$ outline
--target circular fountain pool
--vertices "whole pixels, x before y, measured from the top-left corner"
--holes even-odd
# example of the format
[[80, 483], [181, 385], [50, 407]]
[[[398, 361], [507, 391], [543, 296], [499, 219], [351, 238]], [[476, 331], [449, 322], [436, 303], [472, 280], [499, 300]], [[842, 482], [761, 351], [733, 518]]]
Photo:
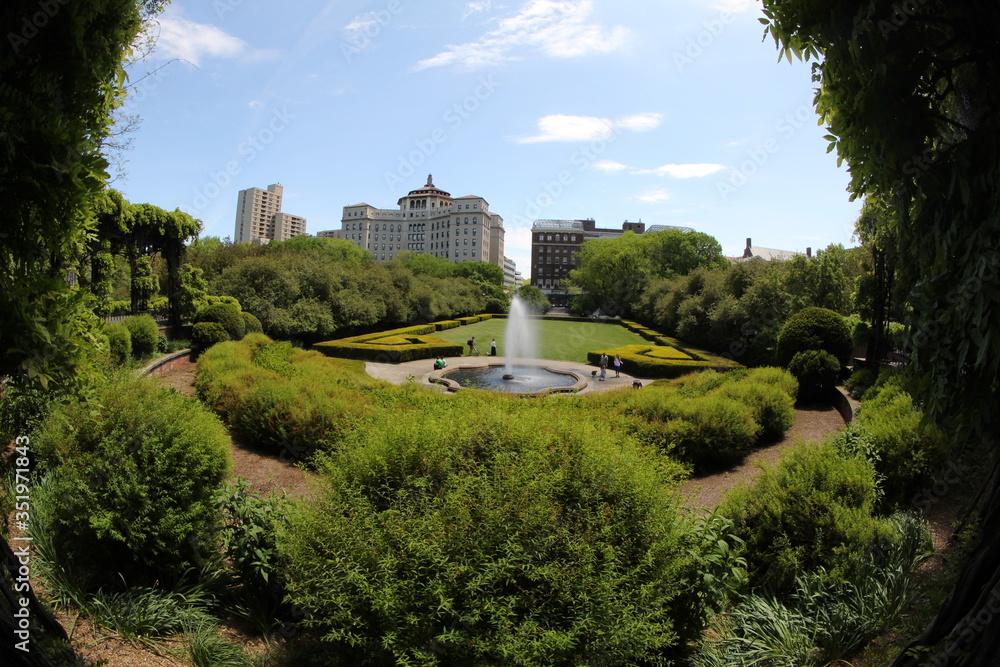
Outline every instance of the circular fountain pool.
[[[539, 366], [517, 365], [510, 369], [501, 363], [492, 365], [475, 366], [446, 369], [433, 373], [429, 379], [433, 382], [445, 384], [449, 390], [455, 391], [461, 388], [471, 388], [518, 393], [535, 394], [554, 392], [577, 391], [586, 386], [586, 382], [582, 376], [571, 371], [559, 370]], [[504, 374], [512, 374], [513, 378], [505, 379]]]

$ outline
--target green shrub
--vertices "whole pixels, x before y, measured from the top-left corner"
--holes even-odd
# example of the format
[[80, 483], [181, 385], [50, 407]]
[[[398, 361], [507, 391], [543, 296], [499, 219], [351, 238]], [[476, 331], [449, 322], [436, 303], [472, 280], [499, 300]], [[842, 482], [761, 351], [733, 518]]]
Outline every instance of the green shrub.
[[737, 534], [746, 544], [746, 556], [753, 586], [766, 586], [778, 593], [791, 589], [797, 573], [822, 567], [835, 579], [842, 579], [854, 555], [865, 552], [870, 546], [888, 534], [888, 524], [872, 515], [877, 495], [873, 467], [862, 457], [843, 457], [831, 442], [820, 444], [798, 444], [777, 465], [767, 468], [750, 486], [736, 488], [727, 495], [719, 511], [736, 522]]
[[228, 303], [217, 303], [200, 310], [195, 319], [195, 324], [199, 323], [212, 322], [220, 324], [226, 331], [231, 340], [241, 340], [246, 332], [246, 323], [238, 307]]
[[104, 331], [107, 336], [110, 356], [113, 363], [120, 366], [128, 363], [132, 355], [132, 339], [130, 330], [121, 322], [117, 322], [105, 325]]
[[192, 326], [192, 347], [197, 351], [203, 351], [208, 349], [217, 343], [227, 341], [231, 339], [225, 328], [221, 324], [214, 322], [200, 322]]
[[794, 354], [788, 365], [788, 369], [797, 380], [800, 388], [799, 395], [804, 400], [816, 400], [826, 397], [832, 389], [836, 386], [840, 369], [840, 362], [831, 354], [823, 350], [808, 350]]
[[781, 439], [794, 422], [794, 397], [775, 384], [767, 384], [752, 380], [750, 375], [744, 381], [726, 383], [712, 393], [729, 398], [749, 407], [755, 421], [761, 426], [757, 442], [775, 442]]
[[759, 367], [748, 370], [745, 377], [747, 381], [756, 382], [775, 385], [794, 400], [797, 396], [799, 387], [798, 382], [793, 375], [784, 369], [776, 367]]
[[851, 396], [857, 400], [861, 400], [866, 392], [875, 382], [877, 378], [875, 374], [870, 370], [866, 368], [862, 368], [856, 370], [851, 373], [850, 377], [846, 380], [845, 385]]
[[296, 461], [311, 458], [315, 451], [333, 448], [371, 409], [371, 399], [360, 390], [371, 384], [386, 384], [364, 376], [347, 379], [343, 364], [355, 363], [325, 357], [314, 351], [296, 350], [287, 342], [274, 343], [261, 334], [252, 334], [249, 341], [223, 343], [204, 353], [199, 360], [196, 387], [199, 397], [228, 421], [232, 427], [248, 434], [259, 444], [272, 449], [285, 460]]
[[936, 427], [926, 421], [922, 412], [913, 405], [912, 397], [903, 389], [897, 379], [867, 390], [856, 421], [835, 438], [836, 446], [843, 452], [866, 456], [872, 463], [877, 473], [886, 503], [907, 505], [910, 501], [917, 502], [920, 492], [933, 484], [935, 474], [944, 467], [949, 451], [949, 444], [944, 434]]
[[753, 448], [761, 426], [755, 421], [752, 409], [741, 402], [723, 396], [709, 395], [685, 398], [676, 392], [651, 387], [641, 392], [626, 404], [625, 413], [639, 417], [642, 421], [637, 427], [637, 432], [644, 441], [654, 445], [685, 462], [693, 464], [698, 471], [736, 463]]
[[776, 354], [778, 361], [781, 365], [787, 365], [797, 353], [812, 350], [823, 350], [833, 355], [842, 366], [848, 362], [852, 349], [851, 334], [842, 316], [827, 308], [809, 307], [800, 311], [788, 319], [781, 331], [778, 338]]
[[894, 518], [892, 540], [885, 548], [856, 555], [848, 570], [846, 581], [831, 581], [822, 571], [797, 574], [793, 595], [779, 597], [769, 594], [753, 594], [737, 605], [725, 618], [723, 631], [710, 639], [692, 661], [692, 667], [724, 667], [779, 664], [817, 667], [843, 663], [871, 640], [895, 625], [917, 594], [913, 573], [915, 567], [929, 551], [929, 535], [920, 521], [910, 514]]
[[262, 333], [263, 331], [262, 326], [258, 318], [252, 314], [247, 312], [241, 312], [241, 316], [244, 321], [246, 334], [253, 333]]
[[229, 436], [220, 421], [194, 400], [156, 387], [154, 382], [122, 376], [98, 390], [93, 399], [51, 413], [31, 442], [41, 471], [48, 483], [33, 495], [32, 529], [44, 532], [55, 550], [56, 565], [72, 572], [83, 587], [114, 586], [122, 576], [129, 584], [176, 582], [184, 571], [215, 558], [214, 535], [217, 519], [213, 500], [229, 468]]
[[129, 331], [131, 336], [132, 354], [137, 358], [144, 358], [156, 352], [159, 339], [159, 329], [153, 317], [148, 314], [126, 317], [122, 323]]
[[588, 423], [553, 419], [547, 410], [519, 410], [526, 402], [501, 396], [480, 398], [471, 394], [440, 402], [440, 409], [380, 423], [323, 468], [327, 481], [321, 496], [292, 510], [290, 524], [278, 541], [288, 561], [290, 600], [309, 610], [306, 622], [350, 664], [633, 664], [663, 660], [682, 643], [681, 635], [699, 632], [701, 620], [683, 617], [678, 596], [699, 574], [684, 555], [685, 526], [660, 475], [660, 464], [626, 437], [611, 438]]
[[[602, 353], [613, 359], [616, 354], [621, 355], [623, 362], [623, 370], [633, 376], [659, 378], [675, 378], [691, 373], [710, 369], [727, 370], [743, 367], [736, 362], [701, 350], [673, 345], [681, 354], [674, 358], [651, 356], [663, 348], [638, 344], [587, 352], [588, 361], [596, 365]], [[673, 340], [662, 336], [656, 335], [664, 340]]]
[[223, 550], [241, 589], [239, 599], [232, 609], [251, 623], [263, 636], [273, 631], [278, 620], [286, 610], [283, 601], [286, 593], [283, 566], [277, 548], [277, 531], [287, 512], [287, 503], [284, 495], [276, 495], [266, 498], [253, 491], [246, 480], [240, 479], [226, 488], [218, 500], [223, 518], [222, 540]]

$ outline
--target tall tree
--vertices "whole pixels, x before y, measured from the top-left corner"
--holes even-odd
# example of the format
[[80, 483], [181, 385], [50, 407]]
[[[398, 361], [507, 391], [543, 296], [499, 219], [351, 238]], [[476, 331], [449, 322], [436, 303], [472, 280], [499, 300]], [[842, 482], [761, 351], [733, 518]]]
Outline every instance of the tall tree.
[[[6, 0], [0, 4], [0, 24], [6, 33], [0, 46], [0, 199], [4, 203], [0, 213], [0, 376], [12, 376], [15, 381], [75, 391], [87, 382], [89, 352], [95, 341], [96, 319], [90, 309], [90, 296], [73, 283], [89, 237], [95, 226], [95, 208], [108, 178], [102, 148], [111, 131], [112, 111], [120, 104], [125, 76], [122, 64], [147, 15], [162, 6], [160, 1], [108, 0], [40, 3], [35, 0]], [[37, 643], [45, 635], [66, 637], [60, 626], [39, 610], [32, 592], [14, 588], [16, 562], [6, 543], [0, 550], [0, 628], [4, 632], [4, 664], [52, 665]], [[31, 614], [31, 640], [23, 652], [10, 641], [19, 625], [13, 614], [15, 604], [19, 611], [24, 598], [37, 610]]]
[[[894, 213], [881, 221], [899, 256], [917, 268], [911, 294], [913, 367], [920, 380], [918, 392], [932, 418], [957, 420], [971, 433], [994, 433], [1000, 363], [1000, 187], [1000, 44], [1000, 2], [975, 0], [924, 0], [904, 3], [885, 0], [764, 0], [765, 22], [784, 56], [811, 60], [818, 84], [815, 106], [830, 132], [831, 147], [850, 168], [853, 195], [879, 197]], [[1000, 466], [995, 468], [982, 497], [980, 537], [935, 621], [895, 665], [992, 665], [1000, 651], [1000, 618], [993, 603], [1000, 594], [1000, 543], [995, 536], [1000, 528]]]

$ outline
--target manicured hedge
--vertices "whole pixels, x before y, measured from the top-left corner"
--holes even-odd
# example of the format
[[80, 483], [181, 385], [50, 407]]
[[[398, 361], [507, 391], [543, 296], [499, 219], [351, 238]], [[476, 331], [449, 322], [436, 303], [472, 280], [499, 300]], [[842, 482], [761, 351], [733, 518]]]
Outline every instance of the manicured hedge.
[[835, 356], [841, 365], [845, 365], [849, 360], [852, 350], [851, 334], [844, 318], [834, 311], [825, 308], [809, 307], [800, 311], [787, 320], [778, 337], [776, 352], [778, 362], [786, 366], [797, 353], [812, 350], [823, 350]]
[[328, 356], [349, 359], [395, 363], [446, 356], [459, 356], [464, 348], [459, 344], [454, 344], [432, 335], [437, 329], [437, 323], [408, 327], [318, 343], [313, 348]]
[[195, 318], [195, 324], [205, 322], [214, 322], [223, 325], [231, 340], [239, 340], [246, 334], [246, 323], [238, 307], [232, 304], [219, 303], [207, 307], [198, 312]]
[[743, 368], [739, 363], [700, 350], [695, 352], [675, 348], [686, 354], [686, 358], [667, 359], [650, 356], [649, 353], [660, 348], [641, 344], [636, 344], [613, 348], [588, 352], [588, 362], [597, 364], [602, 353], [606, 354], [610, 360], [617, 354], [621, 356], [623, 363], [622, 369], [628, 374], [641, 377], [660, 378], [675, 378], [688, 373], [707, 370], [725, 370]]
[[157, 348], [159, 333], [159, 329], [153, 317], [148, 314], [126, 317], [122, 323], [131, 333], [132, 353], [135, 357], [140, 358], [153, 354]]
[[461, 326], [461, 322], [457, 320], [445, 320], [443, 321], [435, 322], [434, 324], [437, 331], [445, 330], [455, 328]]
[[104, 325], [104, 331], [108, 340], [110, 357], [115, 364], [119, 365], [123, 365], [129, 362], [132, 354], [132, 345], [131, 334], [128, 328], [122, 322], [118, 322]]

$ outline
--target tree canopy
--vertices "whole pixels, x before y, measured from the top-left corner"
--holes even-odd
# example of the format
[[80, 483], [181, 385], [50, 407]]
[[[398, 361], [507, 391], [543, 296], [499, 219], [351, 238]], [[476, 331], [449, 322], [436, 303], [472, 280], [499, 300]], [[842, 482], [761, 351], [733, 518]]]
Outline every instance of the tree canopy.
[[[764, 22], [784, 57], [796, 56], [812, 63], [817, 89], [814, 105], [829, 129], [830, 147], [850, 169], [852, 194], [884, 206], [883, 214], [867, 216], [864, 233], [878, 239], [880, 252], [890, 248], [913, 268], [910, 293], [912, 369], [919, 381], [917, 395], [933, 419], [962, 423], [970, 433], [995, 433], [997, 373], [1000, 368], [1000, 188], [1000, 4], [975, 0], [867, 1], [764, 0]], [[974, 546], [954, 590], [929, 628], [895, 664], [991, 665], [1000, 650], [1000, 618], [985, 605], [1000, 592], [1000, 548], [994, 537], [1000, 518], [1000, 477], [995, 471], [983, 495], [982, 537]], [[984, 613], [988, 619], [970, 638], [963, 628]]]

